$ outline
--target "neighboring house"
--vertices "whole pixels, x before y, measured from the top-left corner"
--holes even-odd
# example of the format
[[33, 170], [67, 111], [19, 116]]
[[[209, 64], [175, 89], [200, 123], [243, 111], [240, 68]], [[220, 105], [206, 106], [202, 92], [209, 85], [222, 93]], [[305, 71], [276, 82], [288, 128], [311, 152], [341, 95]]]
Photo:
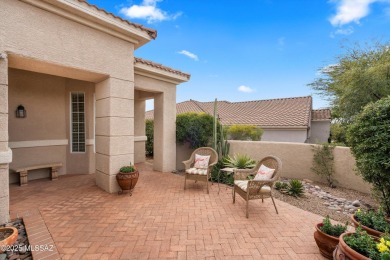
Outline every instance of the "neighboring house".
[[[154, 170], [168, 172], [176, 168], [175, 120], [176, 86], [189, 80], [190, 75], [153, 62], [134, 57], [134, 51], [157, 37], [156, 31], [122, 19], [83, 0], [1, 0], [0, 19], [0, 224], [8, 220], [9, 206], [9, 194], [8, 183], [19, 180], [12, 169], [24, 166], [59, 162], [63, 164], [59, 174], [81, 174], [96, 173], [96, 184], [107, 192], [117, 192], [118, 188], [115, 176], [121, 166], [144, 160], [145, 151], [145, 100], [152, 98], [159, 110], [155, 115], [156, 121], [155, 151]], [[46, 169], [29, 174], [29, 178], [49, 176]], [[28, 117], [16, 117], [16, 110], [22, 104]]]
[[[312, 96], [299, 97], [239, 102], [218, 101], [218, 114], [222, 125], [245, 124], [255, 125], [260, 127], [265, 131], [262, 137], [262, 141], [292, 142], [307, 143], [327, 142], [330, 134], [330, 124], [331, 118], [329, 109], [312, 110]], [[177, 103], [176, 108], [177, 114], [188, 112], [204, 112], [213, 115], [214, 107], [214, 102], [201, 102], [193, 100]], [[153, 119], [153, 111], [146, 111], [146, 118]]]

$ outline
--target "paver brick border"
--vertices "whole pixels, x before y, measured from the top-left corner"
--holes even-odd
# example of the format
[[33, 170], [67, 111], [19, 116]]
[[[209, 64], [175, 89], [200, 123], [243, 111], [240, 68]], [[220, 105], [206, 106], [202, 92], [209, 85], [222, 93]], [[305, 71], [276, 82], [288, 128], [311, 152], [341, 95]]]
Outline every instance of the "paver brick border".
[[53, 239], [45, 223], [41, 214], [37, 209], [33, 211], [28, 211], [21, 213], [23, 214], [18, 213], [15, 217], [22, 217], [28, 238], [31, 250], [32, 256], [34, 260], [56, 260], [61, 258]]

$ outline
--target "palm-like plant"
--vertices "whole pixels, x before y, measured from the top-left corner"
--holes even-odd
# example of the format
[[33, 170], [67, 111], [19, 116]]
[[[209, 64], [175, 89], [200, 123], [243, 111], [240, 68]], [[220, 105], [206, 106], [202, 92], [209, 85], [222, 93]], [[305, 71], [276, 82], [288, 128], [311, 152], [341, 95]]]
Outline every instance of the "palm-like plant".
[[229, 167], [241, 169], [247, 169], [255, 167], [256, 163], [256, 161], [252, 159], [247, 155], [236, 154], [232, 156], [234, 157], [229, 156], [225, 157], [224, 160], [224, 165], [227, 167]]

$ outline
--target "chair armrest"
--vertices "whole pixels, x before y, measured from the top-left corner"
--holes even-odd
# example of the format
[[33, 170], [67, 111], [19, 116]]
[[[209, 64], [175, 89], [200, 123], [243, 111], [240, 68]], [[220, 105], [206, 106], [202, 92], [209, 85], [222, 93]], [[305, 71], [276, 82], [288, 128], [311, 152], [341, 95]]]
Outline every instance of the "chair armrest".
[[208, 166], [208, 167], [212, 168], [213, 167], [218, 163], [216, 162], [213, 163]]
[[192, 160], [190, 159], [182, 162], [185, 166], [185, 169], [189, 169], [192, 163]]
[[274, 183], [277, 181], [278, 177], [276, 176], [271, 179], [267, 180], [250, 180], [248, 183], [249, 186], [249, 182], [254, 182], [258, 185], [262, 186], [266, 185], [271, 187], [272, 188]]

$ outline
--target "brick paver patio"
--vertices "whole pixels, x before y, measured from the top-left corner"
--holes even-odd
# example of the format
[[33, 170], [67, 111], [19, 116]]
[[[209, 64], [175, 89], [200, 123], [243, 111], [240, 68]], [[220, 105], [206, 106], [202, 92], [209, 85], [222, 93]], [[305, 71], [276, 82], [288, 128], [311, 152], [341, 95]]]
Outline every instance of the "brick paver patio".
[[[187, 181], [187, 191], [183, 190], [183, 177], [177, 174], [153, 172], [149, 164], [141, 164], [140, 178], [132, 196], [106, 193], [95, 185], [94, 175], [75, 175], [60, 176], [58, 181], [41, 180], [31, 181], [25, 186], [10, 185], [11, 205], [11, 216], [22, 215], [28, 219], [26, 224], [29, 237], [31, 228], [38, 230], [42, 241], [53, 241], [62, 259], [162, 259], [166, 258], [185, 259], [323, 259], [319, 253], [313, 237], [314, 225], [322, 220], [322, 217], [302, 210], [280, 201], [276, 200], [279, 211], [277, 215], [270, 199], [251, 201], [249, 207], [249, 220], [245, 216], [245, 201], [239, 197], [236, 198], [236, 204], [232, 204], [231, 190], [222, 184], [219, 195], [217, 184], [211, 185], [210, 194], [206, 194], [204, 182]], [[35, 259], [55, 259], [59, 257], [45, 253], [35, 254]], [[30, 219], [39, 219], [36, 223]]]

